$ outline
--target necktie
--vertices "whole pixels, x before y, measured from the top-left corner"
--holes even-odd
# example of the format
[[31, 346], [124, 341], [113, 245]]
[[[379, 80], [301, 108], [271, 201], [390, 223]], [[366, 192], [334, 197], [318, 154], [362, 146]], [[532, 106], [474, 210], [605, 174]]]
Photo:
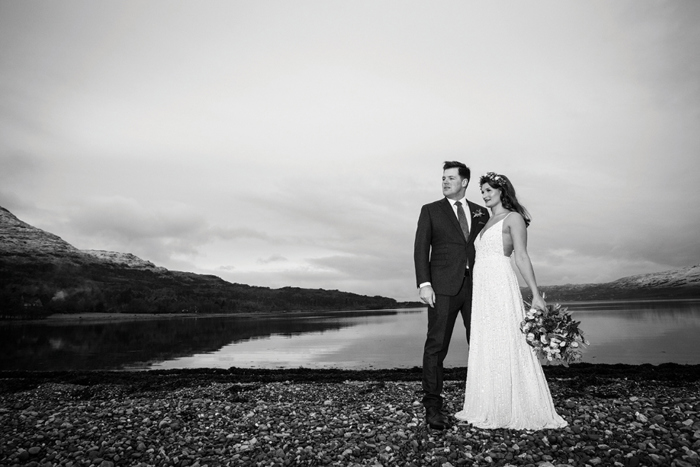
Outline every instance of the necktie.
[[457, 206], [457, 214], [460, 225], [464, 235], [465, 239], [469, 239], [469, 229], [466, 217], [464, 210], [460, 201], [458, 201], [454, 204]]

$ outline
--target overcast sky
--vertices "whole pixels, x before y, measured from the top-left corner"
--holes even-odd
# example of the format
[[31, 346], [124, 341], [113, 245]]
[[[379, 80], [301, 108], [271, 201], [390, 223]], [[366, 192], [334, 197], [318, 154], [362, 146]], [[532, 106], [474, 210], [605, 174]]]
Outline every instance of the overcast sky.
[[63, 1], [0, 0], [0, 204], [28, 223], [58, 235], [78, 248], [129, 252], [166, 268], [218, 275], [228, 281], [272, 287], [293, 286], [330, 289], [416, 300], [412, 253], [417, 218], [421, 205], [441, 198], [440, 182], [444, 160], [462, 160], [474, 171], [467, 197], [481, 204], [477, 177], [490, 170], [508, 175], [533, 218], [529, 233], [530, 252], [540, 285], [600, 282], [700, 263], [700, 59], [700, 2], [694, 1], [300, 1]]

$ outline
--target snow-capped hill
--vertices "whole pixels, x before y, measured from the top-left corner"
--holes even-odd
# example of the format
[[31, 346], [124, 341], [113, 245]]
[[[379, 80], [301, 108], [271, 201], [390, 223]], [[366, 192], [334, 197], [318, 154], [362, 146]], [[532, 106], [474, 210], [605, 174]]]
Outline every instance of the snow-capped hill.
[[35, 227], [22, 221], [5, 208], [0, 207], [0, 254], [15, 258], [19, 263], [41, 258], [42, 261], [56, 264], [67, 261], [74, 264], [91, 263], [107, 263], [114, 266], [157, 272], [166, 272], [165, 268], [159, 267], [132, 254], [99, 250], [79, 250], [58, 236]]
[[[541, 291], [545, 292], [548, 298], [554, 301], [579, 301], [627, 299], [694, 299], [700, 297], [700, 264], [680, 269], [625, 277], [612, 282], [595, 284], [571, 284], [540, 287]], [[524, 294], [529, 293], [526, 288], [522, 290]]]
[[155, 271], [164, 272], [168, 270], [162, 267], [158, 267], [154, 264], [152, 262], [144, 260], [130, 253], [125, 253], [102, 250], [81, 250], [81, 252], [99, 259], [124, 267], [127, 267], [135, 269], [145, 269]]
[[20, 220], [9, 211], [4, 208], [0, 207], [0, 253], [22, 256], [31, 255], [42, 255], [67, 254], [72, 255], [79, 254], [79, 250], [74, 247], [56, 235], [42, 230], [32, 226]]
[[635, 287], [677, 287], [696, 286], [700, 285], [700, 264], [679, 269], [653, 273], [631, 276], [619, 279], [611, 283], [611, 285], [622, 288]]

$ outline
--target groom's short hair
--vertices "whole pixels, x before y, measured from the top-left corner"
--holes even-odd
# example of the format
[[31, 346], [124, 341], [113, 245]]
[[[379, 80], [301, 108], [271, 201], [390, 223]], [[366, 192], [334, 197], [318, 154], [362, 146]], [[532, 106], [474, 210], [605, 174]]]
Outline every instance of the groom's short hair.
[[457, 161], [445, 161], [443, 168], [443, 170], [454, 168], [459, 168], [458, 172], [461, 177], [467, 179], [469, 182], [471, 173], [469, 167], [462, 163]]

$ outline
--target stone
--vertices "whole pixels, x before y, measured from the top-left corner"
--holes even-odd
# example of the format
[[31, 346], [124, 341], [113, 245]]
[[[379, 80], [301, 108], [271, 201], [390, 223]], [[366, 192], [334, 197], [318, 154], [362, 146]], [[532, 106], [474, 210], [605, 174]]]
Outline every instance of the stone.
[[679, 459], [675, 459], [673, 463], [673, 467], [694, 467], [694, 465], [690, 463]]

